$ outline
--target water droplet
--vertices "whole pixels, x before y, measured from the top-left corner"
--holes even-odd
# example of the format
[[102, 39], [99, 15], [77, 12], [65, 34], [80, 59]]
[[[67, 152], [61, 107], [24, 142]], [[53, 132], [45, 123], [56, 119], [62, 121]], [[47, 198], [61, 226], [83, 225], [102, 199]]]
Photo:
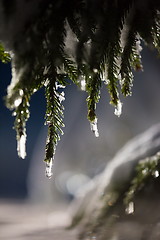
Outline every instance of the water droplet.
[[120, 116], [122, 112], [122, 104], [120, 100], [118, 102], [115, 110], [114, 113], [116, 116], [120, 117]]
[[156, 170], [154, 173], [155, 178], [159, 177], [159, 171]]
[[81, 90], [84, 91], [86, 90], [86, 83], [84, 78], [81, 82]]
[[33, 93], [37, 92], [37, 89], [35, 87], [33, 90]]
[[17, 142], [17, 149], [19, 157], [21, 157], [23, 160], [26, 156], [26, 134], [25, 134], [21, 136]]
[[12, 116], [16, 116], [18, 114], [14, 111], [12, 114]]
[[64, 90], [63, 93], [62, 91], [60, 95], [59, 93], [59, 101], [61, 102], [65, 100], [65, 95]]
[[52, 172], [53, 160], [51, 157], [50, 162], [46, 162], [46, 168], [45, 172], [46, 178], [47, 176], [50, 180], [53, 174]]
[[94, 68], [93, 71], [94, 73], [98, 73], [98, 69]]
[[96, 137], [99, 137], [99, 134], [97, 124], [97, 119], [96, 117], [94, 121], [90, 123], [91, 127], [91, 131], [93, 131]]
[[18, 97], [20, 98], [17, 98], [14, 102], [14, 106], [15, 108], [19, 106], [21, 104], [22, 100], [22, 98]]
[[126, 213], [129, 214], [133, 214], [134, 212], [134, 203], [132, 202], [130, 202], [127, 207], [126, 209]]
[[23, 96], [24, 92], [21, 88], [19, 91], [20, 96]]
[[49, 83], [49, 79], [46, 79], [45, 83], [44, 81], [44, 86], [47, 87]]
[[78, 82], [79, 80], [81, 90], [84, 91], [86, 90], [86, 83], [85, 76], [84, 75], [80, 75], [78, 79]]

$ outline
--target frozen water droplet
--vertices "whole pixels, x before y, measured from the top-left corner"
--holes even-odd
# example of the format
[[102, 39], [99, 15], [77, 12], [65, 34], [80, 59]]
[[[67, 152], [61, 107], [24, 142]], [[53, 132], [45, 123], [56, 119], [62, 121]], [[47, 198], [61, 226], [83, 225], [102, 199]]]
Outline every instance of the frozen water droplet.
[[33, 90], [33, 93], [37, 92], [37, 89], [35, 87]]
[[122, 104], [120, 100], [118, 102], [115, 110], [114, 113], [116, 116], [120, 117], [120, 116], [122, 112]]
[[18, 114], [14, 111], [12, 114], [12, 116], [16, 116]]
[[97, 118], [94, 118], [96, 119], [92, 122], [91, 122], [90, 126], [91, 124], [91, 129], [94, 133], [96, 137], [99, 137], [99, 134], [97, 124]]
[[84, 75], [80, 75], [78, 79], [78, 82], [79, 80], [81, 90], [84, 91], [86, 90], [86, 85], [85, 76]]
[[84, 91], [86, 90], [86, 83], [84, 78], [81, 82], [81, 90]]
[[19, 91], [20, 96], [23, 96], [24, 92], [21, 88]]
[[26, 134], [24, 134], [24, 136], [23, 134], [17, 142], [17, 149], [19, 157], [21, 157], [23, 160], [26, 156]]
[[47, 176], [50, 180], [53, 174], [52, 171], [53, 162], [53, 159], [50, 159], [50, 162], [46, 162], [46, 168], [45, 172], [46, 178]]
[[47, 87], [49, 83], [49, 79], [46, 79], [45, 83], [44, 81], [44, 86]]
[[126, 213], [129, 214], [133, 214], [134, 212], [134, 203], [132, 202], [130, 202], [127, 207], [126, 209]]
[[63, 89], [65, 88], [65, 86], [56, 82], [55, 84], [56, 90], [60, 88]]
[[156, 170], [154, 173], [155, 178], [159, 177], [159, 171]]
[[59, 95], [59, 101], [61, 102], [65, 100], [65, 95], [64, 91], [60, 93], [62, 94]]
[[18, 97], [20, 98], [17, 98], [14, 102], [14, 106], [15, 108], [19, 106], [21, 104], [22, 100], [22, 98]]
[[98, 69], [94, 68], [93, 71], [94, 73], [98, 73]]

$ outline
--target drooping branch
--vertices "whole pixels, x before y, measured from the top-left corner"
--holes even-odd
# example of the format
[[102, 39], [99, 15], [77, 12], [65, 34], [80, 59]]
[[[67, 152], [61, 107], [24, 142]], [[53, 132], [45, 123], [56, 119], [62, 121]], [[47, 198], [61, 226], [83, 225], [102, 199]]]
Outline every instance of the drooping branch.
[[[31, 95], [44, 86], [46, 90], [47, 109], [46, 112], [46, 122], [48, 122], [48, 136], [47, 141], [45, 162], [50, 163], [53, 158], [63, 123], [62, 119], [63, 115], [63, 109], [61, 105], [62, 94], [56, 86], [60, 85], [64, 87], [68, 85], [67, 78], [87, 92], [88, 119], [91, 123], [91, 127], [97, 137], [98, 135], [96, 109], [96, 105], [99, 100], [101, 87], [104, 82], [110, 94], [110, 103], [115, 106], [115, 114], [120, 116], [122, 105], [120, 99], [120, 92], [125, 96], [131, 95], [131, 90], [133, 82], [133, 70], [141, 70], [142, 66], [140, 53], [141, 49], [141, 41], [144, 41], [146, 45], [152, 46], [160, 52], [160, 4], [158, 0], [154, 1], [148, 0], [144, 1], [132, 0], [69, 0], [53, 1], [49, 0], [45, 1], [39, 0], [37, 10], [32, 9], [32, 14], [24, 18], [22, 26], [16, 34], [11, 33], [11, 37], [7, 39], [6, 30], [3, 25], [0, 34], [0, 40], [11, 54], [9, 55], [0, 44], [0, 57], [3, 62], [7, 62], [11, 56], [12, 66], [12, 81], [8, 89], [8, 95], [6, 98], [7, 106], [14, 111], [14, 115], [16, 115], [15, 126], [18, 142], [26, 133], [25, 126], [29, 116], [29, 102]], [[7, 15], [9, 24], [4, 26], [11, 26], [16, 29], [15, 22], [15, 17], [13, 22], [14, 13]], [[6, 19], [5, 13], [6, 5], [1, 4], [3, 9], [1, 19]]]

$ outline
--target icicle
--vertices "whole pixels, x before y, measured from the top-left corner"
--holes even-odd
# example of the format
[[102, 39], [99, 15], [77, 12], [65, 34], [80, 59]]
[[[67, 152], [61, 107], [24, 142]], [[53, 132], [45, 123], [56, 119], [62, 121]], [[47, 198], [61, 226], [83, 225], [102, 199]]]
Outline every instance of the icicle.
[[51, 157], [50, 162], [46, 162], [46, 168], [45, 172], [46, 178], [47, 176], [50, 180], [53, 174], [52, 172], [53, 160]]
[[120, 100], [119, 99], [115, 110], [114, 113], [116, 116], [120, 117], [120, 116], [122, 112], [122, 104]]
[[19, 157], [21, 157], [23, 160], [26, 156], [26, 134], [23, 134], [17, 141], [17, 149]]
[[79, 80], [81, 90], [84, 91], [86, 90], [86, 83], [85, 76], [84, 75], [80, 75], [78, 79], [78, 82]]
[[129, 214], [133, 214], [134, 212], [134, 203], [132, 202], [130, 202], [127, 207], [126, 209], [126, 213]]
[[94, 121], [90, 123], [91, 127], [91, 131], [93, 131], [93, 132], [97, 138], [98, 136], [99, 138], [99, 134], [97, 124], [97, 119], [96, 117]]

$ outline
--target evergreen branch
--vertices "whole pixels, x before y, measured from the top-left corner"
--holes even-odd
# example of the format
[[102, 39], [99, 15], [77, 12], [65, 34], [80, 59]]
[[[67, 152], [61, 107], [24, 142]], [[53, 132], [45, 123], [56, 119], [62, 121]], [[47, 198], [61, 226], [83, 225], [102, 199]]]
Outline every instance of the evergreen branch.
[[[13, 45], [12, 68], [13, 75], [11, 84], [8, 88], [7, 105], [10, 109], [15, 109], [16, 118], [15, 123], [15, 128], [17, 131], [17, 139], [20, 140], [22, 136], [26, 136], [25, 126], [29, 115], [29, 100], [32, 95], [36, 91], [45, 85], [46, 89], [46, 98], [47, 102], [46, 121], [48, 125], [48, 135], [46, 147], [46, 153], [47, 175], [51, 176], [51, 167], [56, 146], [62, 132], [61, 128], [63, 125], [63, 107], [60, 101], [65, 97], [59, 92], [58, 88], [65, 87], [68, 83], [68, 77], [75, 84], [79, 86], [88, 93], [87, 103], [88, 107], [88, 118], [91, 123], [92, 129], [98, 137], [96, 110], [96, 106], [100, 97], [100, 89], [104, 74], [108, 89], [111, 98], [110, 103], [117, 107], [116, 113], [119, 117], [121, 105], [119, 98], [119, 80], [121, 85], [121, 90], [124, 96], [130, 95], [132, 86], [133, 76], [132, 69], [137, 70], [142, 69], [140, 50], [140, 39], [153, 46], [160, 52], [160, 6], [159, 1], [152, 1], [148, 0], [144, 1], [126, 0], [93, 0], [95, 1], [81, 0], [56, 1], [47, 0], [40, 5], [39, 15], [27, 22], [26, 26], [16, 39]], [[78, 42], [76, 48], [74, 43], [72, 54], [67, 52], [67, 44], [66, 37], [68, 33], [67, 23]], [[0, 57], [3, 62], [9, 61], [9, 56], [0, 44]], [[123, 36], [127, 37], [123, 43]], [[71, 55], [75, 52], [74, 56]]]
[[46, 175], [50, 178], [52, 175], [51, 169], [54, 156], [56, 147], [57, 144], [60, 139], [60, 134], [64, 134], [61, 128], [64, 127], [63, 120], [63, 111], [64, 109], [61, 103], [64, 99], [63, 93], [58, 92], [56, 88], [56, 83], [57, 79], [56, 78], [56, 73], [52, 71], [54, 70], [49, 69], [52, 73], [52, 77], [50, 77], [50, 81], [47, 83], [46, 90], [46, 99], [47, 103], [45, 119], [46, 119], [46, 123], [48, 126], [48, 134], [46, 144], [46, 153], [45, 157], [46, 167]]
[[[134, 61], [135, 57], [134, 55], [135, 51], [137, 34], [137, 33], [135, 25], [136, 17], [135, 14], [129, 26], [127, 27], [129, 28], [126, 40], [125, 41], [125, 45], [122, 53], [121, 60], [121, 67], [120, 71], [121, 77], [121, 90], [123, 95], [126, 96], [131, 95], [131, 89], [133, 80], [132, 67], [136, 61]], [[137, 60], [139, 63], [139, 59], [137, 53], [136, 56]]]
[[72, 80], [73, 83], [78, 84], [78, 72], [77, 67], [76, 67], [74, 62], [66, 57], [63, 57], [63, 62], [65, 73], [66, 73], [68, 78], [71, 80]]
[[134, 199], [134, 196], [143, 189], [146, 185], [146, 183], [150, 181], [154, 178], [155, 178], [159, 177], [160, 161], [160, 156], [158, 152], [157, 154], [153, 156], [140, 161], [136, 168], [136, 172], [135, 176], [131, 182], [131, 185], [128, 190], [124, 199], [124, 203], [127, 207]]
[[100, 136], [99, 135], [97, 127], [97, 119], [95, 111], [96, 109], [96, 104], [99, 102], [100, 94], [101, 81], [100, 76], [98, 72], [99, 71], [93, 71], [91, 74], [87, 75], [86, 80], [86, 91], [88, 94], [87, 100], [88, 112], [88, 120], [89, 120], [91, 125], [91, 129], [95, 134], [96, 137]]
[[[21, 100], [19, 98], [19, 101], [17, 98], [17, 105], [18, 105], [13, 113], [14, 116], [16, 116], [15, 118], [14, 129], [16, 130], [17, 136], [16, 135], [17, 141], [17, 148], [18, 156], [22, 158], [23, 160], [26, 156], [26, 123], [30, 115], [29, 108], [29, 104], [30, 94], [28, 94], [28, 91], [25, 91], [21, 90], [23, 94]], [[21, 104], [20, 102], [21, 101]]]

